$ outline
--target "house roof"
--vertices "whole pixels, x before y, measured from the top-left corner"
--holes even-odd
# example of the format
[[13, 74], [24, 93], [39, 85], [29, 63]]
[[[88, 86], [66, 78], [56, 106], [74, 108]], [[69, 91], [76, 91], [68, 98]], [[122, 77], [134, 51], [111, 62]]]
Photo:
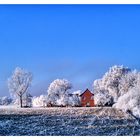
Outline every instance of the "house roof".
[[81, 96], [86, 92], [88, 91], [89, 92], [94, 95], [88, 88], [81, 94], [79, 95]]

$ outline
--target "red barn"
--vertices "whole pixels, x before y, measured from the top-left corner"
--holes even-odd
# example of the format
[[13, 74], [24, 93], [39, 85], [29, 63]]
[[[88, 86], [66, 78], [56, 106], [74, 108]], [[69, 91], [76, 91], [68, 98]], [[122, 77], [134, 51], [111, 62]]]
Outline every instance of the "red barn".
[[84, 107], [94, 107], [94, 94], [92, 94], [87, 88], [85, 92], [84, 92], [80, 95], [81, 99], [81, 106]]

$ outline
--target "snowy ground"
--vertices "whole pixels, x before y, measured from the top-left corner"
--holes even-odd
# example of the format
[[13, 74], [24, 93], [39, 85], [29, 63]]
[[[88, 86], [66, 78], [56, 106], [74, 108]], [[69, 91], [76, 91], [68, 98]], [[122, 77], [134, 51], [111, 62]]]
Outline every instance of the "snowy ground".
[[53, 135], [57, 136], [61, 135], [62, 136], [66, 136], [71, 135], [69, 136], [79, 135], [77, 136], [84, 135], [95, 135], [99, 136], [106, 135], [140, 135], [140, 126], [138, 122], [130, 116], [126, 114], [119, 110], [112, 108], [58, 108], [41, 108], [23, 109], [12, 107], [0, 107], [0, 135], [17, 135], [15, 136], [22, 135], [29, 135], [33, 136], [40, 135], [53, 136]]

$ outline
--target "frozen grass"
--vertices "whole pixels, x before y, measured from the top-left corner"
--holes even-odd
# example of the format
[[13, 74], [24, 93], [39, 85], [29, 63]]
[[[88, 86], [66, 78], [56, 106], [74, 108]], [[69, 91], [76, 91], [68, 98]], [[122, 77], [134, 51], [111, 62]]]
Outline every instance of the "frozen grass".
[[140, 126], [138, 122], [130, 116], [119, 110], [112, 108], [58, 108], [39, 108], [23, 109], [12, 107], [0, 107], [0, 135], [17, 135], [15, 136], [28, 135], [35, 136], [40, 135], [45, 136], [43, 135], [50, 136], [48, 135], [55, 136], [59, 136], [59, 135], [63, 136], [90, 135], [96, 135], [100, 136], [105, 135], [140, 135]]

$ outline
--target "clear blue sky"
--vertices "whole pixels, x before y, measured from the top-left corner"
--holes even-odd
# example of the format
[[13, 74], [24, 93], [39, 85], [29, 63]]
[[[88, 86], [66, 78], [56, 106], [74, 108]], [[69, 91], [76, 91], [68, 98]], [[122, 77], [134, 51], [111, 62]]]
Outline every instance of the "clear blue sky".
[[24, 68], [32, 72], [34, 76], [33, 85], [31, 91], [33, 95], [43, 94], [47, 89], [50, 82], [57, 78], [65, 78], [73, 83], [74, 90], [89, 88], [91, 89], [93, 81], [98, 78], [101, 78], [103, 74], [107, 71], [110, 66], [117, 64], [127, 66], [133, 69], [135, 68], [140, 70], [140, 5], [0, 5], [0, 96], [9, 95], [6, 83], [7, 79], [15, 68], [17, 66]]

